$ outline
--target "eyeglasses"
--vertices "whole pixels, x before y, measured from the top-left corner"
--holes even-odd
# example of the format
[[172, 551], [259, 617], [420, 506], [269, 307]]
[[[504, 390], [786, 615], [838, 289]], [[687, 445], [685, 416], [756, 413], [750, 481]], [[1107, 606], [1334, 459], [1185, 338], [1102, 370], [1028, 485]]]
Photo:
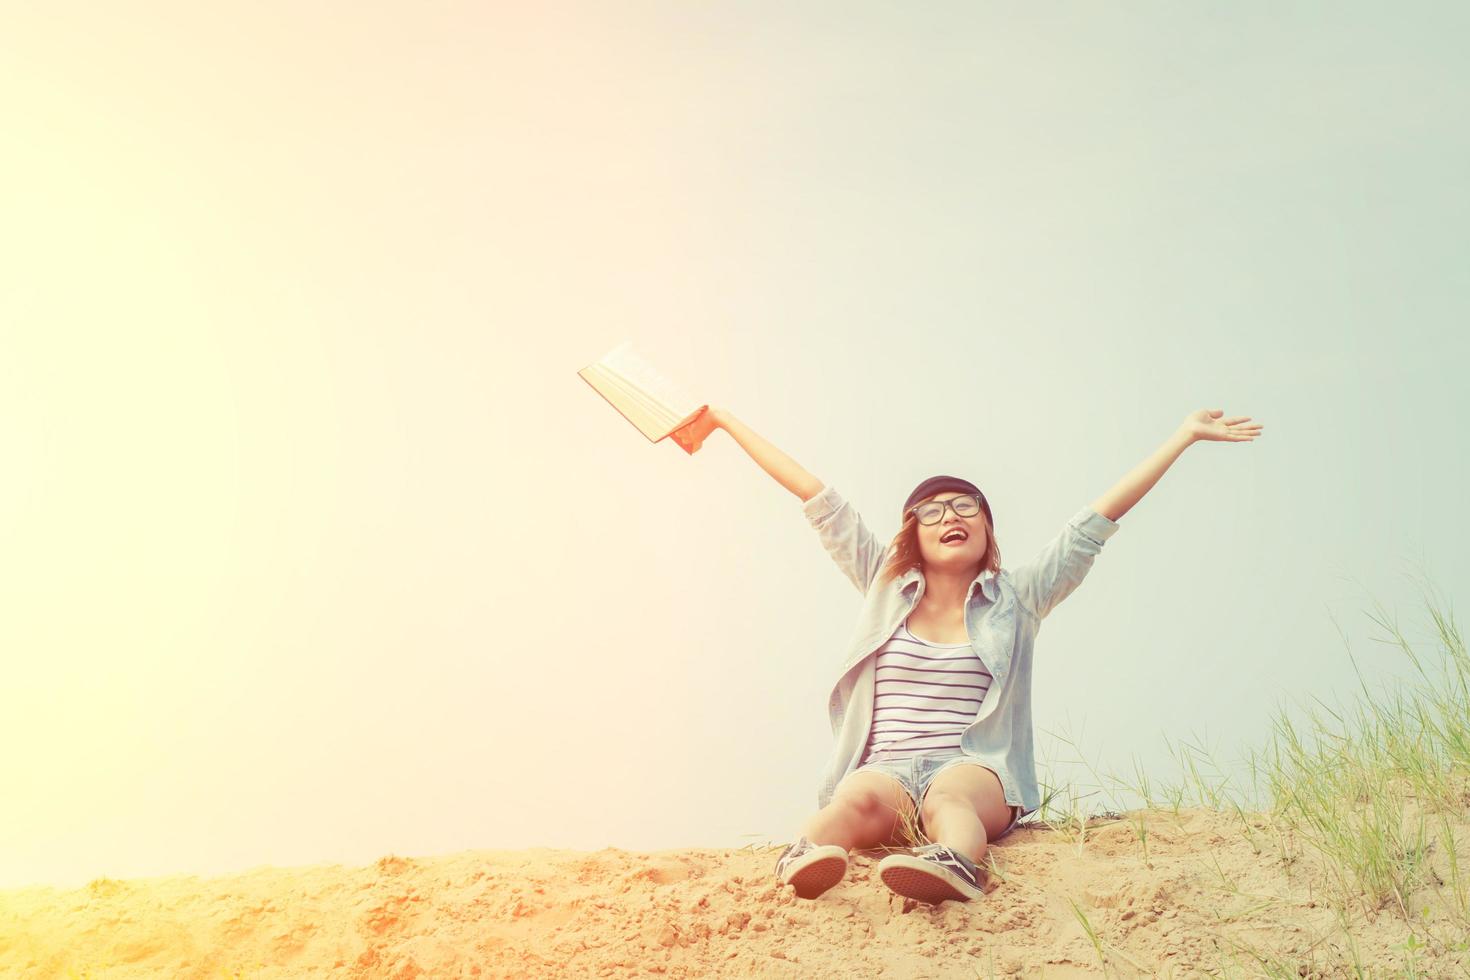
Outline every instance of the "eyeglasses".
[[976, 494], [966, 494], [944, 500], [927, 502], [911, 508], [910, 512], [915, 514], [920, 523], [927, 526], [941, 521], [946, 508], [952, 509], [960, 517], [973, 517], [981, 511], [980, 495]]

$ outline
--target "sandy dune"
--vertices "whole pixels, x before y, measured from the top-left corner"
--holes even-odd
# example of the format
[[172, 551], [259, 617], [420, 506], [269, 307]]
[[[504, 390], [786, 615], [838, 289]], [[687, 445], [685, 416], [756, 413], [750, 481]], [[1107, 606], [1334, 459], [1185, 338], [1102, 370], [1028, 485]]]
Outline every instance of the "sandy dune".
[[[0, 975], [30, 977], [524, 977], [596, 976], [857, 977], [1083, 976], [1109, 974], [1171, 977], [1264, 975], [1247, 949], [1267, 951], [1302, 976], [1349, 976], [1350, 945], [1306, 858], [1283, 863], [1263, 819], [1248, 830], [1238, 816], [1188, 809], [1092, 819], [1082, 840], [1055, 828], [1022, 826], [992, 851], [998, 868], [982, 901], [920, 905], [889, 892], [874, 873], [883, 851], [855, 852], [847, 880], [815, 901], [798, 899], [771, 876], [779, 848], [656, 852], [480, 851], [423, 859], [387, 857], [366, 868], [335, 865], [264, 869], [213, 878], [178, 876], [123, 881], [99, 879], [75, 891], [35, 887], [0, 892]], [[1399, 975], [1406, 961], [1404, 916], [1396, 906], [1357, 914], [1348, 925], [1358, 959], [1376, 976]], [[1412, 951], [1418, 976], [1465, 976], [1470, 954], [1445, 944]], [[1408, 912], [1433, 924], [1451, 899], [1449, 886], [1432, 884], [1408, 898]], [[1138, 816], [1146, 820], [1147, 862], [1136, 830]]]

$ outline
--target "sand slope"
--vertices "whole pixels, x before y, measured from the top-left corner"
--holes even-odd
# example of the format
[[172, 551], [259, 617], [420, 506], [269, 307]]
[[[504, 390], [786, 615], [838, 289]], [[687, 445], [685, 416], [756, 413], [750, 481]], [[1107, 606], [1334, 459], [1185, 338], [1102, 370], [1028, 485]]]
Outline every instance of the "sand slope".
[[[455, 977], [664, 976], [855, 977], [1093, 976], [1104, 973], [1100, 955], [1076, 910], [1099, 936], [1109, 973], [1122, 976], [1263, 975], [1242, 946], [1272, 951], [1308, 976], [1344, 976], [1349, 944], [1305, 859], [1283, 862], [1267, 841], [1263, 822], [1249, 840], [1240, 817], [1201, 810], [1146, 811], [1147, 863], [1134, 819], [1091, 820], [1083, 840], [1049, 828], [1020, 827], [992, 851], [1005, 881], [993, 874], [983, 901], [928, 906], [889, 893], [875, 874], [882, 851], [856, 851], [847, 881], [811, 902], [776, 884], [771, 871], [781, 848], [653, 852], [478, 851], [425, 859], [387, 857], [368, 867], [317, 865], [210, 878], [179, 876], [123, 881], [99, 879], [75, 891], [33, 887], [0, 892], [0, 975], [34, 977]], [[1399, 975], [1408, 933], [1399, 910], [1385, 908], [1350, 922], [1358, 957], [1378, 975]], [[1419, 976], [1464, 976], [1470, 955], [1444, 945], [1413, 953]], [[1409, 911], [1438, 922], [1451, 889], [1430, 885], [1410, 898]]]

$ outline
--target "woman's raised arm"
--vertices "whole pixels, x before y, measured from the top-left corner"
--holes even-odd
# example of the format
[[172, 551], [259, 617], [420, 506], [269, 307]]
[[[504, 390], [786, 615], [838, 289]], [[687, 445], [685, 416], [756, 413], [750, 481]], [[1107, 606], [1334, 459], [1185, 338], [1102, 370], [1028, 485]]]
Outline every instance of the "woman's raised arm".
[[1263, 423], [1247, 424], [1252, 417], [1242, 416], [1222, 418], [1223, 409], [1202, 409], [1188, 414], [1173, 434], [1151, 455], [1122, 478], [1091, 505], [1091, 509], [1111, 522], [1117, 522], [1153, 487], [1172, 464], [1192, 443], [1204, 441], [1251, 442], [1262, 433]]
[[845, 575], [860, 591], [865, 592], [877, 574], [885, 551], [884, 546], [865, 525], [855, 508], [837, 493], [787, 455], [725, 410], [711, 407], [674, 434], [682, 447], [696, 449], [715, 428], [726, 430], [748, 455], [779, 483], [802, 500], [804, 514], [818, 533], [823, 545]]
[[709, 424], [727, 432], [754, 461], [780, 484], [805, 502], [813, 497], [823, 489], [823, 482], [770, 442], [755, 432], [725, 409], [713, 407], [708, 410]]

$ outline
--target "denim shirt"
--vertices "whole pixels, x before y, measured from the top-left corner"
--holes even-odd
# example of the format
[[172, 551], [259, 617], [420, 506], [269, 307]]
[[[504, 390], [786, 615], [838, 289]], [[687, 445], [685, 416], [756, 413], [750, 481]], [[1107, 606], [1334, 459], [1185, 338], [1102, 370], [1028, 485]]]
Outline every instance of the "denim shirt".
[[[1120, 526], [1087, 506], [1073, 516], [1060, 533], [1026, 564], [996, 573], [983, 569], [971, 585], [965, 602], [964, 620], [972, 649], [994, 677], [975, 718], [962, 733], [960, 750], [997, 773], [1008, 804], [1022, 806], [1022, 816], [1038, 809], [1041, 803], [1035, 769], [1031, 699], [1033, 645], [1042, 620], [1081, 583], [1105, 542]], [[864, 596], [861, 613], [844, 649], [838, 675], [829, 697], [829, 714], [835, 741], [818, 794], [818, 808], [827, 806], [842, 778], [857, 767], [869, 736], [873, 712], [876, 654], [922, 597], [925, 583], [921, 569], [914, 568], [879, 587], [876, 579], [891, 550], [870, 531], [855, 508], [829, 485], [803, 504], [803, 510], [834, 562]]]

